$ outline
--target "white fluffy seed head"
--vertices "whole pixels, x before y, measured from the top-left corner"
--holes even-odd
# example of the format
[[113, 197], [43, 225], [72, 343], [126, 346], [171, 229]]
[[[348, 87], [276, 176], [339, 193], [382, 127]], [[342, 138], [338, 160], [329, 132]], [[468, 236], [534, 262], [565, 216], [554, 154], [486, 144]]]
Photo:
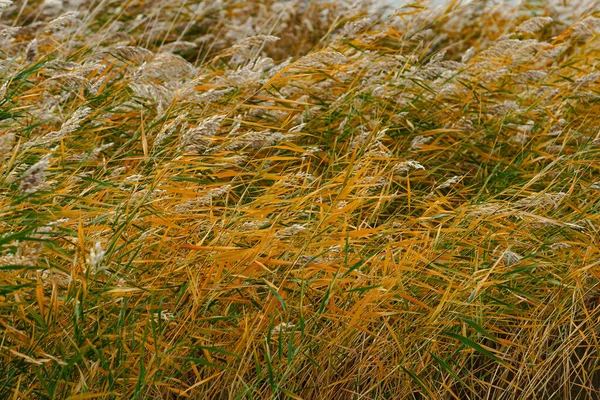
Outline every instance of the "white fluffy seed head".
[[102, 247], [101, 243], [97, 240], [94, 246], [90, 251], [90, 255], [87, 261], [88, 261], [89, 267], [92, 274], [95, 275], [101, 272], [106, 271], [106, 267], [101, 265], [105, 255], [105, 251]]

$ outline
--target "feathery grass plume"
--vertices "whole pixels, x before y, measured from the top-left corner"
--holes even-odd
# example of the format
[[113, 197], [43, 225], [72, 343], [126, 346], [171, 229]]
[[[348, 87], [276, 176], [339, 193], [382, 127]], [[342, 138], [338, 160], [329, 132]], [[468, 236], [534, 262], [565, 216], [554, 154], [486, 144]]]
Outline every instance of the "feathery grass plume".
[[600, 77], [600, 73], [595, 72], [593, 73], [586, 74], [578, 78], [573, 84], [576, 88], [578, 90], [585, 88], [590, 85], [596, 83]]
[[528, 208], [536, 208], [538, 207], [547, 208], [551, 207], [555, 209], [564, 198], [568, 197], [568, 193], [562, 192], [558, 192], [554, 193], [550, 192], [544, 193], [533, 193], [525, 198], [521, 199], [515, 203], [518, 206]]
[[356, 129], [358, 133], [353, 139], [351, 143], [351, 147], [355, 147], [361, 145], [365, 145], [369, 140], [369, 145], [373, 146], [380, 142], [378, 141], [383, 138], [386, 130], [377, 131], [374, 135], [366, 126], [360, 126]]
[[216, 188], [210, 190], [204, 195], [195, 199], [176, 205], [173, 210], [176, 213], [182, 214], [189, 213], [194, 209], [208, 205], [213, 200], [223, 196], [228, 193], [231, 189], [231, 185], [224, 185], [224, 186]]
[[36, 163], [26, 170], [20, 181], [19, 189], [24, 193], [29, 194], [34, 193], [39, 190], [43, 183], [45, 182], [46, 170], [50, 164], [49, 161], [52, 153], [47, 153]]
[[535, 33], [554, 21], [551, 17], [536, 17], [527, 20], [523, 22], [516, 28], [516, 32], [525, 33]]
[[207, 91], [201, 94], [197, 95], [196, 99], [200, 104], [205, 103], [213, 103], [217, 102], [221, 100], [226, 96], [236, 90], [232, 87], [228, 87], [223, 89], [218, 89], [214, 88]]
[[445, 189], [453, 186], [460, 182], [463, 177], [459, 176], [453, 176], [445, 181], [445, 182], [435, 187], [435, 190]]
[[96, 81], [89, 86], [89, 91], [92, 95], [97, 96], [99, 93], [100, 89], [104, 84], [106, 80], [106, 76], [104, 76], [96, 80]]
[[307, 228], [304, 225], [300, 224], [294, 224], [292, 225], [287, 227], [283, 229], [278, 232], [278, 236], [281, 238], [287, 238], [298, 235], [299, 234], [306, 231]]
[[94, 147], [94, 149], [84, 154], [75, 154], [69, 158], [69, 160], [80, 161], [86, 161], [90, 162], [95, 161], [100, 154], [104, 151], [114, 146], [114, 143], [109, 143]]
[[51, 32], [64, 31], [68, 26], [72, 26], [79, 22], [80, 22], [79, 18], [79, 12], [75, 11], [68, 11], [55, 19], [49, 22], [44, 29], [45, 32]]
[[37, 38], [34, 38], [34, 39], [30, 41], [25, 50], [26, 60], [29, 62], [33, 62], [37, 58], [38, 52], [38, 42]]
[[522, 258], [523, 257], [513, 251], [507, 250], [502, 253], [502, 259], [508, 267], [515, 264], [519, 262]]
[[212, 144], [210, 138], [215, 136], [218, 132], [221, 126], [221, 124], [225, 116], [223, 115], [215, 115], [204, 120], [196, 127], [188, 130], [181, 136], [179, 148], [186, 152], [202, 152], [207, 150]]
[[271, 331], [271, 336], [275, 336], [278, 335], [283, 332], [287, 332], [293, 330], [296, 324], [283, 322], [275, 326]]
[[80, 127], [81, 123], [92, 111], [89, 107], [84, 106], [77, 109], [68, 120], [64, 122], [59, 130], [50, 132], [45, 135], [25, 143], [22, 147], [26, 149], [34, 146], [51, 144], [62, 139], [75, 131]]
[[474, 46], [471, 46], [468, 50], [464, 52], [461, 57], [461, 61], [462, 63], [466, 63], [473, 58], [474, 55], [476, 54], [477, 50]]
[[166, 310], [161, 310], [161, 311], [154, 314], [155, 319], [154, 317], [155, 324], [157, 320], [160, 319], [164, 321], [170, 321], [174, 319], [175, 318], [175, 314]]
[[157, 197], [167, 192], [164, 190], [160, 190], [142, 189], [144, 190], [137, 191], [133, 193], [130, 199], [130, 203], [135, 204], [144, 201], [144, 205], [150, 204], [152, 201], [157, 200]]
[[413, 170], [426, 170], [424, 169], [426, 168], [417, 161], [413, 160], [409, 160], [407, 161], [403, 161], [396, 164], [392, 168], [395, 173], [404, 174], [405, 174]]
[[154, 148], [158, 149], [164, 141], [173, 135], [180, 127], [183, 122], [187, 118], [188, 114], [184, 113], [176, 117], [173, 121], [172, 121], [165, 125], [165, 127], [160, 131], [155, 140], [153, 144]]
[[91, 85], [88, 79], [73, 72], [68, 73], [56, 75], [46, 80], [43, 84], [46, 86], [58, 83], [62, 88], [70, 86], [81, 87], [90, 90]]
[[[252, 57], [251, 50], [261, 47], [269, 43], [272, 43], [280, 40], [280, 38], [276, 36], [272, 35], [256, 35], [254, 36], [246, 37], [231, 47], [223, 54], [219, 57], [224, 57], [234, 55], [233, 64], [240, 64], [245, 57]], [[239, 58], [241, 56], [244, 58]]]
[[583, 40], [587, 40], [592, 37], [598, 32], [600, 31], [600, 18], [592, 16], [588, 16], [574, 25], [573, 24], [571, 32], [571, 36], [577, 39]]
[[96, 241], [94, 246], [90, 250], [89, 256], [86, 261], [87, 261], [88, 267], [90, 272], [93, 276], [97, 275], [102, 272], [107, 272], [107, 267], [102, 264], [104, 260], [105, 252], [100, 242]]
[[255, 220], [243, 222], [242, 224], [238, 226], [238, 230], [241, 232], [248, 232], [258, 230], [267, 225], [270, 221], [269, 219], [265, 219], [261, 220]]
[[144, 175], [140, 174], [132, 174], [134, 175], [130, 175], [124, 179], [123, 179], [122, 183], [125, 184], [137, 184], [144, 180], [145, 179]]
[[329, 51], [328, 50], [311, 53], [301, 58], [292, 64], [295, 68], [317, 68], [324, 67], [328, 65], [339, 65], [347, 62], [347, 57], [340, 53], [335, 51]]
[[63, 136], [67, 135], [72, 133], [80, 127], [81, 123], [91, 112], [91, 108], [87, 107], [79, 107], [66, 122], [61, 125], [60, 131]]
[[415, 33], [410, 37], [410, 41], [415, 42], [422, 42], [422, 43], [431, 41], [435, 36], [435, 31], [432, 29], [425, 29]]
[[221, 146], [222, 149], [231, 151], [243, 149], [260, 149], [274, 145], [279, 142], [294, 137], [288, 134], [283, 134], [279, 132], [273, 132], [269, 130], [265, 130], [263, 131], [251, 131], [240, 135], [230, 139], [230, 143]]
[[424, 136], [418, 135], [420, 136], [415, 136], [412, 140], [410, 146], [412, 150], [417, 150], [422, 148], [422, 146], [432, 141], [434, 137], [428, 136]]
[[254, 85], [258, 83], [262, 75], [262, 71], [254, 69], [252, 65], [247, 65], [237, 70], [228, 72], [224, 77], [225, 83], [237, 87], [242, 88], [246, 88], [250, 86]]
[[173, 53], [179, 51], [184, 51], [197, 48], [199, 46], [196, 43], [187, 41], [177, 40], [177, 41], [169, 43], [166, 44], [160, 47], [160, 51], [167, 53], [165, 52]]
[[245, 52], [253, 47], [257, 46], [261, 46], [267, 43], [271, 43], [280, 40], [280, 38], [276, 36], [272, 35], [255, 35], [257, 36], [252, 36], [244, 39], [234, 45], [231, 49], [235, 51]]
[[367, 17], [356, 21], [351, 21], [346, 23], [340, 33], [340, 37], [343, 38], [352, 39], [356, 38], [357, 33], [363, 30], [367, 27], [373, 22], [371, 18]]
[[529, 81], [538, 82], [542, 80], [548, 76], [548, 74], [546, 71], [538, 70], [531, 70], [525, 72], [521, 74], [519, 74], [518, 79], [519, 81], [525, 83]]
[[171, 104], [176, 96], [176, 91], [164, 85], [153, 82], [145, 83], [147, 82], [130, 82], [128, 85], [133, 91], [136, 97], [148, 100], [152, 103], [156, 105], [157, 113], [162, 115], [166, 105]]
[[195, 69], [192, 64], [191, 64], [180, 56], [170, 53], [165, 52], [161, 53], [158, 53], [147, 65], [145, 61], [141, 68], [143, 70], [135, 73], [134, 80], [138, 79], [142, 76], [147, 76], [156, 79], [175, 80], [193, 76], [195, 73]]
[[111, 50], [115, 55], [126, 60], [139, 64], [149, 60], [154, 56], [154, 53], [148, 49], [136, 46], [119, 46]]
[[519, 107], [516, 101], [512, 100], [504, 100], [503, 104], [497, 104], [492, 106], [488, 108], [488, 112], [493, 115], [500, 116], [504, 116], [509, 113], [519, 111]]

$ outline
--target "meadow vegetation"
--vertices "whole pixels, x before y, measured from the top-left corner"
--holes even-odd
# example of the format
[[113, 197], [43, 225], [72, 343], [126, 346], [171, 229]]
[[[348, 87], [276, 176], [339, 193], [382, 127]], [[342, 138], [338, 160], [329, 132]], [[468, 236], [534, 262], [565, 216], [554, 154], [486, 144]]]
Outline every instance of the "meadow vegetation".
[[395, 10], [337, 1], [149, 0], [0, 0], [0, 398], [7, 399], [266, 399], [538, 399], [599, 398], [600, 276], [599, 226], [600, 220], [600, 16], [597, 2], [523, 2], [518, 7], [483, 1], [433, 8], [420, 1]]

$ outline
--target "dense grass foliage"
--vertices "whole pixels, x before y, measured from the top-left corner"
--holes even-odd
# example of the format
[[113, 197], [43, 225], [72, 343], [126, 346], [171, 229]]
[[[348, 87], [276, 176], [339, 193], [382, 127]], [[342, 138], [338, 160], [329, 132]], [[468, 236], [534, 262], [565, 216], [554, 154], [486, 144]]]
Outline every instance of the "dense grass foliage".
[[431, 8], [419, 2], [394, 11], [330, 1], [221, 0], [217, 1], [11, 1], [0, 0], [0, 291], [0, 399], [228, 398], [379, 399], [536, 399], [599, 398], [600, 260], [599, 242], [600, 206], [600, 17], [597, 4], [528, 2], [514, 8], [485, 1]]

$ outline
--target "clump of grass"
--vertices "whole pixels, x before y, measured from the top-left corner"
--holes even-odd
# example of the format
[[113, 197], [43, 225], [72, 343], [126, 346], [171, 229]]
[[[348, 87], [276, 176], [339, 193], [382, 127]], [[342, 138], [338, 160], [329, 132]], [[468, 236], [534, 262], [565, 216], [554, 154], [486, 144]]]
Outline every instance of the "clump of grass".
[[548, 5], [531, 1], [510, 9], [487, 1], [433, 8], [418, 2], [396, 10], [376, 10], [368, 4], [296, 1], [144, 2], [2, 2], [0, 77], [0, 397], [7, 398], [541, 398], [593, 398], [599, 395], [597, 340], [599, 314], [598, 263], [600, 112], [598, 104], [599, 17], [590, 4]]

